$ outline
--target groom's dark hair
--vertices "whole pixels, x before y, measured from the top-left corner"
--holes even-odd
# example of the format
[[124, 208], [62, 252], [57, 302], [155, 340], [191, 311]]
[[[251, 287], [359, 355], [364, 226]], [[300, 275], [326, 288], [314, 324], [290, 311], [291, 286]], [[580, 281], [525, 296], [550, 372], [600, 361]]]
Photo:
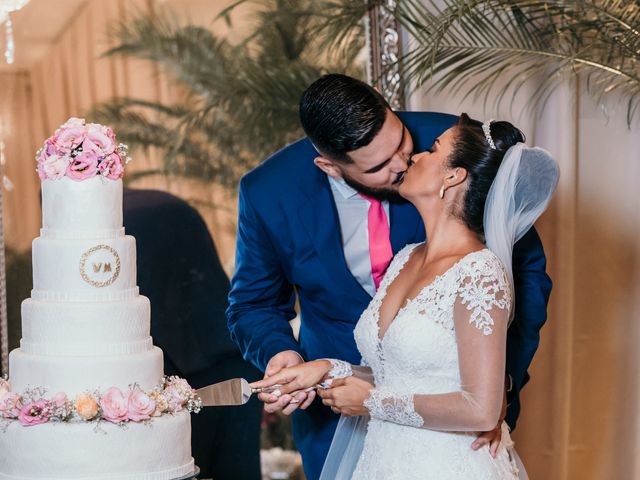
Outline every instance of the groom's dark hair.
[[386, 100], [371, 86], [357, 79], [341, 74], [328, 74], [313, 82], [303, 93], [299, 107], [300, 120], [306, 134], [320, 154], [328, 158], [346, 163], [353, 162], [348, 153], [369, 144], [382, 128], [387, 112], [390, 108]]

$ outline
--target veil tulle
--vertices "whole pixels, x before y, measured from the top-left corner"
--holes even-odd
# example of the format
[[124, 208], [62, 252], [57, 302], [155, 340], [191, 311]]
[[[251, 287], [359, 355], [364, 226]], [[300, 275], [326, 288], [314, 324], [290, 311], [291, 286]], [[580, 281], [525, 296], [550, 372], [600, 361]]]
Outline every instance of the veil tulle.
[[[514, 284], [512, 264], [513, 246], [532, 227], [534, 223], [546, 209], [558, 182], [559, 176], [559, 167], [554, 158], [544, 149], [527, 147], [524, 143], [518, 143], [507, 150], [501, 163], [500, 167], [487, 195], [483, 221], [487, 248], [497, 255], [505, 267], [512, 292], [514, 292]], [[513, 307], [510, 316], [510, 323], [513, 319]]]
[[[513, 275], [512, 262], [513, 246], [533, 225], [546, 208], [557, 185], [559, 177], [559, 167], [551, 155], [541, 148], [530, 148], [521, 142], [508, 149], [486, 198], [484, 218], [484, 226], [486, 245], [503, 262], [513, 292]], [[351, 417], [341, 416], [319, 480], [350, 480], [363, 450], [369, 417]], [[513, 449], [510, 454], [514, 455], [519, 467], [519, 479], [524, 480], [528, 479], [525, 468]], [[513, 319], [513, 309], [509, 321]]]
[[320, 480], [350, 480], [361, 455], [364, 445], [364, 441], [369, 420], [369, 416], [351, 417], [342, 415], [340, 419], [321, 473]]

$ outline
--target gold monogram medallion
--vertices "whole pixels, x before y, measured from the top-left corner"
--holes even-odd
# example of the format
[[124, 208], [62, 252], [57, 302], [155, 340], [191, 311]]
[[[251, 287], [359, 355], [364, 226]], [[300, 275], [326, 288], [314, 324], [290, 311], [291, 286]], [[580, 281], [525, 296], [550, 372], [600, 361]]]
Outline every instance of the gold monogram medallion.
[[98, 288], [110, 285], [118, 278], [121, 266], [120, 258], [116, 250], [109, 245], [101, 244], [93, 247], [82, 254], [79, 267], [81, 276], [84, 281], [93, 286]]

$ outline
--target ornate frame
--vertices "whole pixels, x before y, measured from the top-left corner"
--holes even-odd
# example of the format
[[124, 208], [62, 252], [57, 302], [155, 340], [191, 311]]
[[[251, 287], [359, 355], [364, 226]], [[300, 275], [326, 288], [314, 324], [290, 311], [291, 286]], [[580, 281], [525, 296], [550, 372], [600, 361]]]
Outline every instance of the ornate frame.
[[8, 374], [8, 356], [9, 352], [8, 337], [8, 323], [6, 301], [6, 276], [5, 253], [3, 213], [3, 199], [4, 193], [2, 165], [3, 154], [2, 147], [0, 143], [0, 376], [3, 374]]
[[385, 0], [383, 5], [372, 8], [369, 12], [366, 23], [367, 29], [367, 43], [369, 54], [368, 77], [369, 82], [378, 88], [394, 110], [403, 110], [405, 106], [405, 93], [401, 75], [402, 40], [398, 23], [392, 13], [396, 8], [397, 4], [396, 0]]

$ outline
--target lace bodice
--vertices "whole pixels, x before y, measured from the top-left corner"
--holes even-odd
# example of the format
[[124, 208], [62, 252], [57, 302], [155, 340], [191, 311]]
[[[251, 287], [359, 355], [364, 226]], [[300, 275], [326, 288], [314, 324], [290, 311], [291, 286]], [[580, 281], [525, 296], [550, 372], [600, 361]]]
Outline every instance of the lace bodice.
[[[363, 313], [355, 329], [355, 338], [364, 362], [371, 367], [376, 384], [365, 404], [371, 416], [363, 453], [353, 478], [488, 478], [517, 478], [517, 470], [505, 450], [496, 461], [489, 456], [481, 458], [469, 448], [477, 432], [494, 429], [497, 423], [502, 403], [505, 366], [506, 333], [512, 297], [504, 268], [497, 257], [487, 249], [468, 254], [424, 288], [401, 308], [380, 339], [379, 312], [389, 286], [399, 274], [417, 245], [406, 247], [396, 255], [371, 303]], [[425, 468], [434, 474], [416, 477], [412, 466], [417, 463], [425, 463]], [[391, 470], [385, 465], [388, 461], [395, 465]]]
[[411, 244], [400, 251], [392, 261], [378, 291], [368, 307], [363, 313], [355, 329], [356, 342], [364, 361], [372, 368], [377, 387], [397, 387], [412, 392], [424, 388], [435, 393], [448, 391], [459, 387], [460, 381], [454, 323], [454, 306], [456, 299], [470, 311], [469, 321], [483, 335], [492, 335], [494, 322], [488, 312], [494, 307], [508, 310], [512, 304], [505, 273], [498, 258], [487, 249], [471, 253], [461, 259], [445, 272], [438, 276], [400, 309], [381, 340], [379, 336], [379, 311], [389, 286], [401, 271], [417, 244]]

